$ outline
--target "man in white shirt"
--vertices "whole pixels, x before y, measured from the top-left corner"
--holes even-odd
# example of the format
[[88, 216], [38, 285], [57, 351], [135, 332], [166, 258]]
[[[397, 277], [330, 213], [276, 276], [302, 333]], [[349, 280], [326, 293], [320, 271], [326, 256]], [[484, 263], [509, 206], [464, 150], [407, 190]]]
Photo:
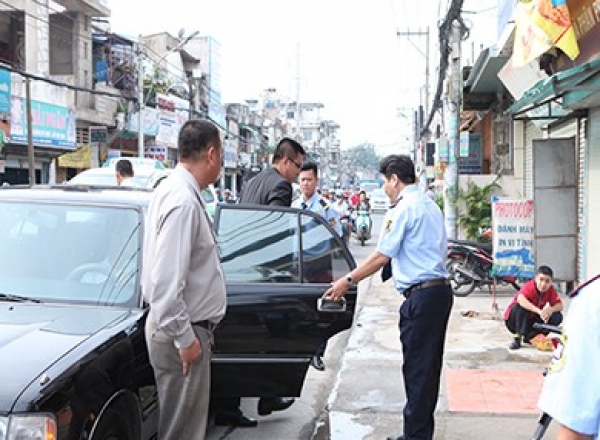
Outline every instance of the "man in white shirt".
[[128, 159], [120, 159], [116, 164], [115, 168], [117, 184], [124, 187], [138, 187], [138, 186], [133, 179], [134, 175], [134, 172], [132, 164]]
[[600, 383], [598, 379], [600, 370], [600, 276], [597, 276], [582, 285], [570, 295], [572, 299], [565, 321], [562, 338], [563, 344], [555, 351], [552, 364], [549, 369], [538, 404], [539, 407], [561, 425], [556, 440], [590, 440], [599, 438], [600, 428]]
[[159, 440], [203, 440], [206, 429], [210, 392], [210, 366], [212, 335], [214, 328], [224, 316], [226, 308], [226, 288], [211, 222], [206, 212], [201, 191], [216, 181], [221, 171], [222, 146], [218, 127], [206, 120], [189, 120], [182, 126], [178, 141], [179, 163], [168, 178], [156, 188], [149, 206], [145, 228], [142, 279], [142, 293], [151, 308], [146, 323], [146, 337], [150, 360], [156, 379], [159, 403]]

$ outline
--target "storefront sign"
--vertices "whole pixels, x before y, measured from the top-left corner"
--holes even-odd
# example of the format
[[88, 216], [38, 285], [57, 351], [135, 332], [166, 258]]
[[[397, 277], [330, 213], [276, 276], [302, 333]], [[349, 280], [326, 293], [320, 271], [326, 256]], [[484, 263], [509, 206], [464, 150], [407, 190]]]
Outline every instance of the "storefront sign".
[[60, 167], [77, 168], [81, 169], [84, 168], [89, 168], [91, 165], [91, 146], [87, 145], [72, 152], [64, 154], [58, 157], [58, 163]]
[[468, 142], [469, 148], [467, 157], [459, 157], [458, 162], [458, 168], [459, 174], [482, 174], [483, 169], [482, 144], [482, 137], [480, 133], [469, 133]]
[[0, 69], [0, 113], [10, 113], [11, 105], [11, 73], [5, 70]]
[[[146, 107], [143, 111], [143, 127], [144, 135], [154, 137], [158, 135], [159, 129], [159, 111], [154, 108]], [[133, 113], [129, 119], [127, 130], [133, 133], [137, 133], [139, 130], [139, 113]]]
[[238, 163], [238, 159], [237, 148], [234, 146], [229, 145], [224, 147], [223, 160], [224, 160], [223, 164], [225, 168], [237, 168]]
[[532, 200], [495, 200], [492, 204], [493, 244], [493, 274], [500, 276], [513, 276], [523, 279], [533, 278], [535, 274], [535, 264], [533, 254], [534, 228], [534, 204]]
[[182, 126], [189, 118], [189, 102], [185, 100], [169, 95], [157, 94], [157, 101], [159, 116], [159, 125], [158, 132], [156, 136], [156, 140], [157, 144], [163, 145], [176, 149], [177, 145], [179, 132]]
[[148, 158], [155, 159], [161, 162], [167, 162], [168, 156], [167, 158], [168, 150], [166, 146], [160, 146], [156, 145], [154, 146], [149, 146], [145, 148], [145, 157]]
[[461, 133], [460, 131], [460, 139], [459, 156], [462, 157], [469, 157], [470, 153], [470, 146], [469, 142], [470, 138], [470, 132], [466, 131], [462, 131]]
[[[67, 108], [32, 100], [31, 106], [33, 125], [33, 141], [34, 145], [70, 149], [76, 149], [76, 134], [75, 130], [76, 124], [74, 112]], [[27, 145], [27, 130], [26, 107], [25, 99], [13, 96], [11, 99], [11, 123], [10, 142], [17, 144]]]

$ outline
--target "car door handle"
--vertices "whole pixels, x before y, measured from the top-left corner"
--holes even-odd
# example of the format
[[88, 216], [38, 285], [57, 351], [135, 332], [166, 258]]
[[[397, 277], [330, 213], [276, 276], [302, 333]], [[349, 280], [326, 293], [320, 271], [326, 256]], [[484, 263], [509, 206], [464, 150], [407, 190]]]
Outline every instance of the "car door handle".
[[346, 311], [346, 306], [347, 302], [345, 298], [341, 298], [340, 301], [334, 301], [328, 298], [322, 297], [317, 300], [317, 309], [319, 312], [330, 313], [338, 313]]

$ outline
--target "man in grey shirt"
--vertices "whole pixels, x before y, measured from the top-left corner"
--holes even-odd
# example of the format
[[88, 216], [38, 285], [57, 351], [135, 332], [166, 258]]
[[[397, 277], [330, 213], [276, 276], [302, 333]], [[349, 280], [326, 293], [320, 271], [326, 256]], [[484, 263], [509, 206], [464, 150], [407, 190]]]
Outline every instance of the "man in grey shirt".
[[146, 337], [150, 358], [157, 384], [159, 404], [159, 440], [188, 440], [205, 439], [210, 391], [210, 365], [212, 333], [217, 323], [223, 318], [226, 308], [226, 288], [211, 223], [205, 211], [201, 191], [218, 179], [221, 170], [222, 146], [217, 126], [205, 120], [192, 120], [185, 123], [178, 136], [179, 163], [171, 175], [155, 191], [148, 210], [144, 241], [144, 256], [142, 276], [142, 292], [151, 309], [146, 324]]

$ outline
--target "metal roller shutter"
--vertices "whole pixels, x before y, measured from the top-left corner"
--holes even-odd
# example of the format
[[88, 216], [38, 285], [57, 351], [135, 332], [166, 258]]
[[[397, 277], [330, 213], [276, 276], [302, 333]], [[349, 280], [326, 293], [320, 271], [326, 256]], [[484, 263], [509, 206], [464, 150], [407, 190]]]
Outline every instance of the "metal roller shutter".
[[581, 183], [584, 189], [583, 193], [585, 210], [582, 220], [584, 231], [583, 255], [582, 272], [582, 280], [595, 275], [599, 272], [598, 265], [598, 261], [600, 257], [600, 252], [597, 245], [600, 241], [600, 231], [593, 225], [598, 225], [600, 220], [600, 198], [597, 194], [600, 187], [600, 108], [594, 108], [589, 110], [587, 122], [587, 134], [585, 162], [585, 174]]
[[586, 247], [587, 237], [586, 233], [587, 219], [587, 188], [586, 183], [588, 180], [588, 154], [586, 130], [587, 128], [587, 119], [583, 118], [579, 120], [578, 153], [578, 243], [578, 259], [577, 263], [578, 279], [578, 284], [586, 279]]
[[524, 157], [523, 180], [524, 178], [524, 193], [523, 195], [525, 199], [531, 199], [533, 195], [533, 140], [544, 138], [543, 130], [531, 122], [528, 122], [525, 127]]

